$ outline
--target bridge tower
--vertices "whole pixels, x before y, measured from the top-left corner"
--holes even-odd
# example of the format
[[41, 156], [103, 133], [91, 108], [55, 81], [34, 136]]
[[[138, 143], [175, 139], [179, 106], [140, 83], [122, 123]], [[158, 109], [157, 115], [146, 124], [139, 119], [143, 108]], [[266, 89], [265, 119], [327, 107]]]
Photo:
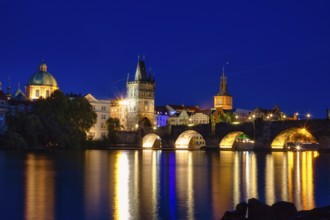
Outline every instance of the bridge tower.
[[139, 57], [134, 80], [132, 81], [127, 80], [127, 85], [126, 83], [127, 91], [127, 130], [136, 130], [139, 128], [150, 128], [154, 126], [154, 108], [155, 82], [154, 78], [151, 73], [147, 74], [146, 68], [144, 60]]
[[224, 65], [222, 71], [222, 75], [220, 78], [220, 92], [214, 96], [214, 108], [217, 109], [228, 110], [232, 110], [233, 108], [233, 100], [232, 96], [228, 93], [228, 87], [227, 76], [225, 76], [225, 74]]

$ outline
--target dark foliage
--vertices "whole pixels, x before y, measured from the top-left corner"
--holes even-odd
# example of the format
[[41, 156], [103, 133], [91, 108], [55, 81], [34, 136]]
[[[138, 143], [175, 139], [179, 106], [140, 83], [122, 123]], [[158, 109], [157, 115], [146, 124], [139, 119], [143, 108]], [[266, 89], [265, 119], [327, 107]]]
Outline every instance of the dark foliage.
[[31, 112], [26, 113], [22, 112], [18, 112], [14, 114], [9, 113], [7, 117], [8, 131], [5, 135], [4, 140], [8, 139], [9, 143], [3, 141], [2, 146], [9, 146], [14, 144], [12, 139], [16, 140], [18, 143], [23, 142], [20, 146], [31, 148], [36, 147], [47, 147], [70, 148], [79, 148], [83, 146], [86, 141], [86, 133], [95, 122], [96, 120], [96, 114], [93, 110], [89, 102], [84, 97], [78, 97], [71, 99], [63, 94], [61, 91], [57, 90], [48, 98], [44, 99], [40, 99], [33, 103], [33, 108]]

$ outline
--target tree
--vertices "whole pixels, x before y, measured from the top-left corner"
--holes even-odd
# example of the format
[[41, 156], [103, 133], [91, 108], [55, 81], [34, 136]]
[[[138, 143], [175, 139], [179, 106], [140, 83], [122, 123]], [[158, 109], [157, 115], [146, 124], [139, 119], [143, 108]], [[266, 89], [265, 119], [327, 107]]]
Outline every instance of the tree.
[[44, 127], [43, 131], [42, 140], [44, 146], [52, 146], [64, 148], [79, 148], [86, 142], [86, 133], [95, 122], [97, 117], [90, 104], [85, 98], [79, 97], [71, 99], [63, 94], [60, 90], [56, 90], [49, 98], [43, 99], [36, 101], [33, 112], [39, 116]]
[[118, 137], [116, 135], [116, 131], [118, 131], [120, 130], [122, 126], [121, 127], [120, 122], [118, 118], [111, 118], [111, 117], [107, 120], [108, 136], [109, 142], [113, 144], [116, 143], [117, 143]]

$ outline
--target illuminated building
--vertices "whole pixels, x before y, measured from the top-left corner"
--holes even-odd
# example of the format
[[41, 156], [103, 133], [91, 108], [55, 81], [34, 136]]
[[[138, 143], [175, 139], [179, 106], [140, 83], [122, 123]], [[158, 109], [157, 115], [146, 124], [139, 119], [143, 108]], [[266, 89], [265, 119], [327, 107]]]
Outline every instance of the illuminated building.
[[147, 74], [146, 67], [144, 61], [139, 58], [136, 70], [135, 77], [133, 81], [127, 81], [127, 116], [127, 130], [135, 130], [139, 128], [151, 128], [154, 124], [154, 103], [155, 85], [155, 81], [152, 76], [150, 72], [148, 77]]
[[244, 122], [248, 121], [249, 118], [251, 113], [251, 110], [241, 109], [239, 109], [239, 108], [235, 110], [234, 113], [235, 116], [237, 121], [240, 122]]
[[200, 124], [209, 124], [210, 120], [210, 116], [213, 112], [213, 110], [198, 110], [196, 111], [191, 115], [190, 120], [191, 118], [191, 123], [195, 125]]
[[273, 121], [284, 120], [284, 114], [276, 104], [273, 109], [267, 109], [257, 108], [250, 113], [249, 118], [253, 120], [258, 119], [266, 120], [269, 121]]
[[169, 116], [168, 112], [166, 108], [167, 107], [161, 106], [163, 107], [155, 107], [155, 117], [156, 127], [164, 127], [168, 124], [167, 123]]
[[214, 110], [202, 110], [197, 106], [172, 105], [167, 105], [166, 108], [170, 115], [168, 119], [168, 125], [176, 126], [177, 125], [188, 125], [193, 126], [191, 125], [205, 124], [209, 124], [211, 115], [214, 113]]
[[168, 124], [172, 126], [181, 125], [188, 125], [190, 120], [189, 121], [190, 117], [190, 114], [192, 113], [187, 113], [189, 112], [185, 109], [180, 112], [175, 113], [170, 116], [168, 120]]
[[232, 110], [233, 106], [233, 99], [231, 95], [229, 95], [227, 85], [227, 77], [225, 76], [224, 67], [223, 68], [222, 75], [220, 79], [220, 92], [215, 96], [214, 97], [214, 108], [218, 109], [219, 108], [223, 109], [224, 110]]
[[26, 90], [27, 96], [30, 100], [35, 100], [40, 98], [41, 97], [46, 98], [50, 96], [54, 91], [59, 89], [58, 85], [56, 80], [51, 73], [47, 72], [47, 67], [46, 63], [42, 62], [39, 67], [39, 71], [35, 73], [30, 77], [26, 86]]
[[88, 133], [88, 138], [93, 139], [100, 139], [103, 137], [107, 136], [108, 132], [107, 127], [107, 123], [106, 123], [110, 116], [110, 100], [99, 100], [90, 94], [87, 94], [85, 97], [89, 102], [92, 106], [94, 111], [97, 115], [97, 119], [96, 122], [91, 128]]
[[127, 130], [127, 104], [126, 100], [122, 99], [114, 99], [110, 101], [110, 117], [112, 118], [116, 118], [118, 119], [123, 130]]

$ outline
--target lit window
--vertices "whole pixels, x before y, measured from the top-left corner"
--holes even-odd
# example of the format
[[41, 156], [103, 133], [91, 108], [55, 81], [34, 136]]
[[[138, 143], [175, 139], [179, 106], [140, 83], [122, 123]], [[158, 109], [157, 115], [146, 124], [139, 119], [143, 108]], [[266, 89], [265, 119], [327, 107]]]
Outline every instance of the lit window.
[[46, 98], [49, 97], [50, 93], [49, 90], [46, 90]]
[[39, 91], [40, 90], [36, 90], [35, 92], [35, 96], [38, 97], [40, 96]]

